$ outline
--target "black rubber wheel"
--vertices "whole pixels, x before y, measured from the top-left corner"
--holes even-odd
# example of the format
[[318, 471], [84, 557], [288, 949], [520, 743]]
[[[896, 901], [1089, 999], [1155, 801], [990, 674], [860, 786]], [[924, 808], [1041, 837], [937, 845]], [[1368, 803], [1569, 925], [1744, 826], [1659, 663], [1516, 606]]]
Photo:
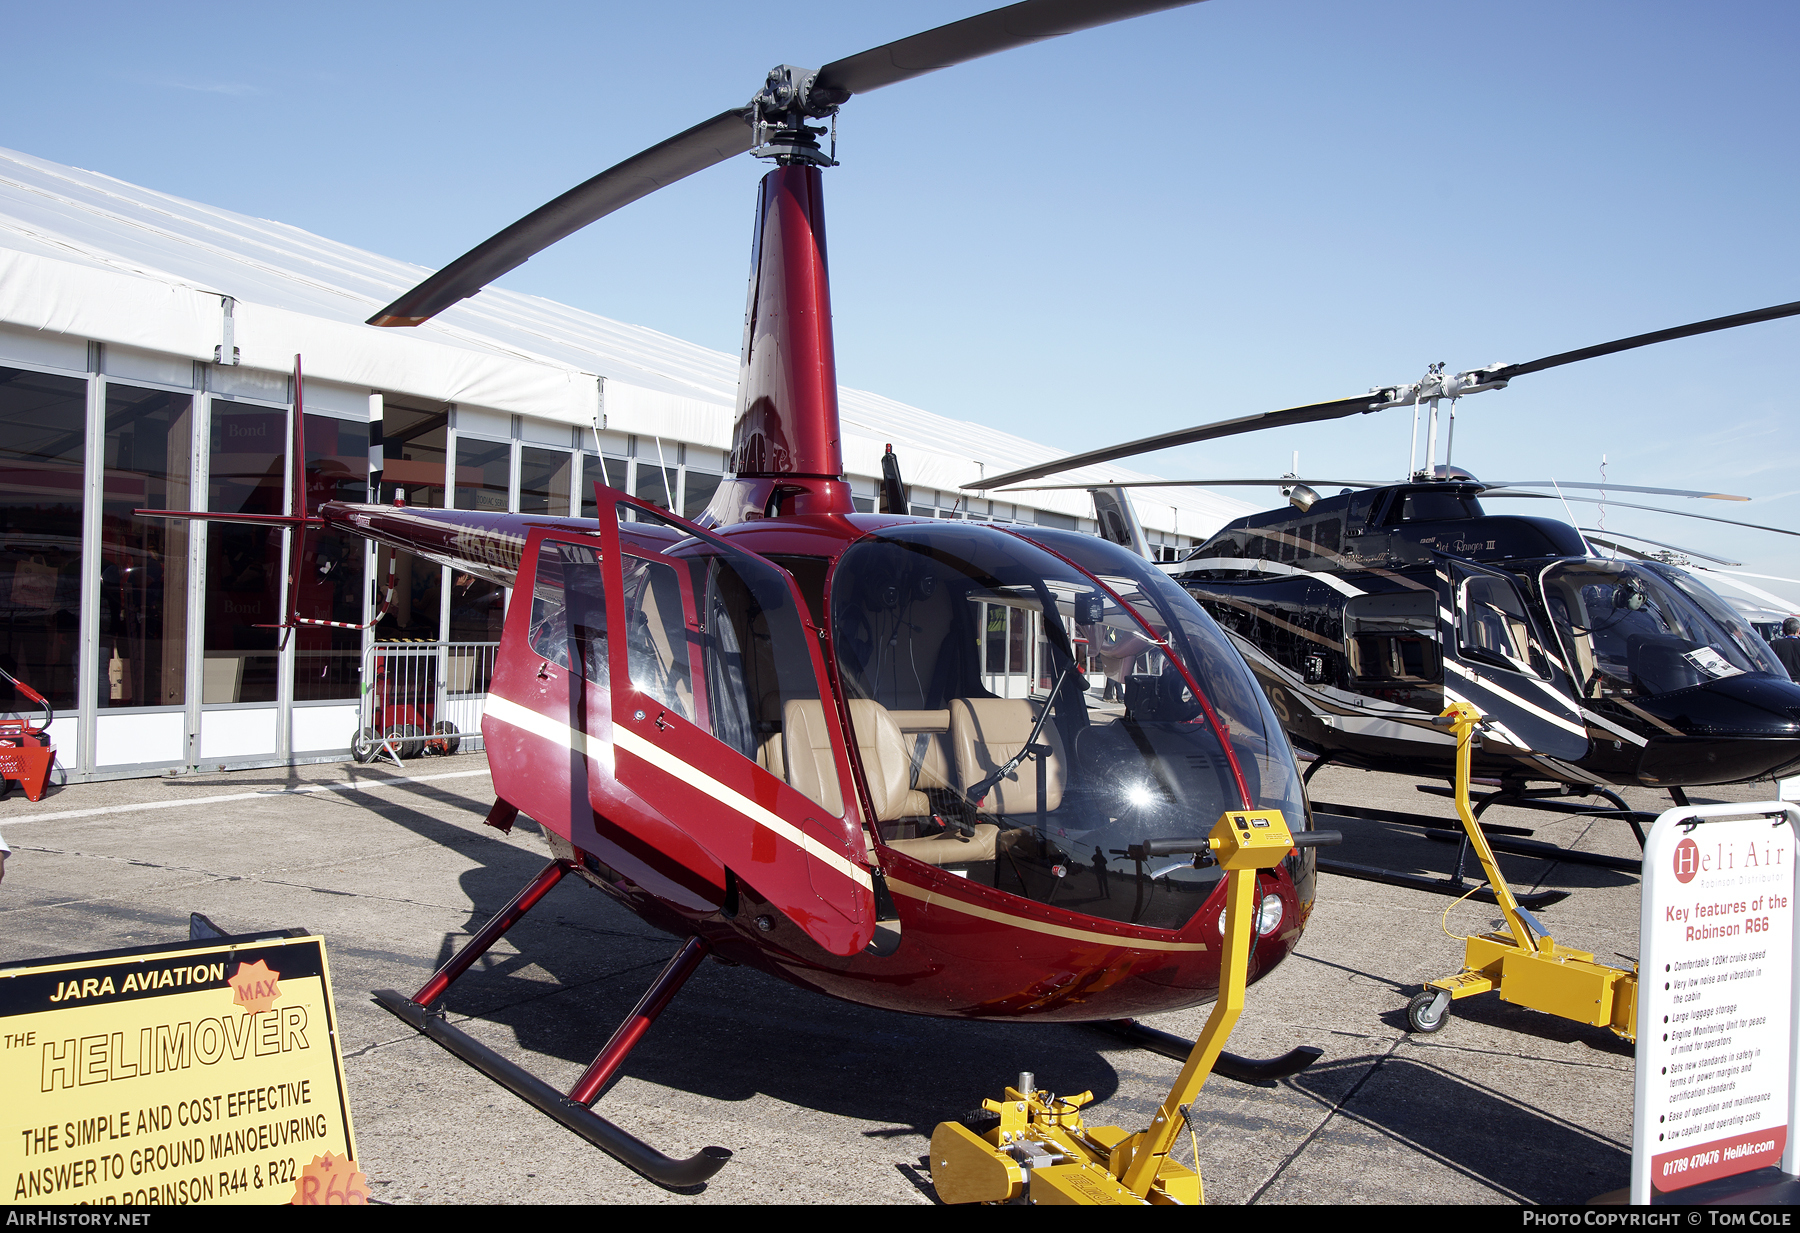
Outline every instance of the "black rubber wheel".
[[[1449, 994], [1442, 989], [1425, 988], [1408, 1003], [1407, 1016], [1410, 1027], [1414, 1032], [1428, 1034], [1441, 1030], [1449, 1020]], [[1442, 1003], [1436, 1004], [1441, 997]]]
[[352, 758], [359, 763], [367, 763], [373, 761], [381, 744], [381, 736], [373, 727], [364, 727], [352, 739], [351, 748]]
[[389, 730], [387, 737], [403, 760], [415, 759], [420, 756], [425, 743], [417, 726], [408, 724], [398, 726]]
[[[432, 729], [434, 737], [425, 743], [425, 747], [428, 752], [439, 755], [448, 756], [457, 753], [460, 747], [460, 737], [455, 735], [457, 727], [448, 721], [438, 721]], [[440, 734], [453, 734], [446, 737]]]

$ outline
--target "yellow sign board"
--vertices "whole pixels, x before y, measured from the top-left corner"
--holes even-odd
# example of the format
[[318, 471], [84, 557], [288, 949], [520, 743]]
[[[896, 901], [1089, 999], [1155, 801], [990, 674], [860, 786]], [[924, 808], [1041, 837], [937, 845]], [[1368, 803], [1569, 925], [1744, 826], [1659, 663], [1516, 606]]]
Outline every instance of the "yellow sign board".
[[367, 1195], [353, 1166], [355, 1151], [323, 939], [284, 933], [60, 957], [0, 969], [0, 1200], [12, 1203], [157, 1205], [205, 1203], [357, 1202]]

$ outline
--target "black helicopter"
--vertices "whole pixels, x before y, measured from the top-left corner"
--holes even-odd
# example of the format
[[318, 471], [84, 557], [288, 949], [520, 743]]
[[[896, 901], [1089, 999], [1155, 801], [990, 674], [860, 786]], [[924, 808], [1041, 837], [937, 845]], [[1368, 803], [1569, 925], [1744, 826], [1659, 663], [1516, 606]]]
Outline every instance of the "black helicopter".
[[[1456, 742], [1430, 722], [1448, 703], [1466, 700], [1490, 718], [1476, 761], [1477, 773], [1500, 781], [1491, 801], [1522, 801], [1575, 789], [1598, 792], [1638, 823], [1610, 786], [1642, 785], [1666, 790], [1681, 804], [1684, 788], [1800, 773], [1800, 690], [1750, 624], [1697, 576], [1644, 552], [1600, 557], [1577, 527], [1553, 518], [1487, 513], [1484, 496], [1594, 501], [1561, 491], [1601, 486], [1526, 480], [1491, 484], [1435, 459], [1439, 401], [1502, 388], [1518, 375], [1638, 346], [1800, 313], [1796, 303], [1629, 338], [1536, 361], [1448, 375], [1437, 365], [1417, 384], [1373, 388], [1367, 395], [1185, 429], [993, 477], [970, 487], [1021, 491], [1027, 482], [1054, 472], [1201, 440], [1409, 405], [1431, 408], [1427, 464], [1404, 481], [1274, 479], [1161, 481], [1157, 484], [1281, 485], [1289, 505], [1235, 519], [1167, 570], [1209, 610], [1251, 666], [1294, 745], [1315, 757], [1307, 778], [1329, 762], [1441, 779], [1451, 772]], [[1095, 492], [1103, 535], [1128, 543], [1132, 516], [1121, 485]], [[1739, 500], [1724, 494], [1608, 484], [1604, 503], [1640, 509], [1609, 495], [1620, 492]], [[1792, 530], [1686, 514], [1788, 535]]]

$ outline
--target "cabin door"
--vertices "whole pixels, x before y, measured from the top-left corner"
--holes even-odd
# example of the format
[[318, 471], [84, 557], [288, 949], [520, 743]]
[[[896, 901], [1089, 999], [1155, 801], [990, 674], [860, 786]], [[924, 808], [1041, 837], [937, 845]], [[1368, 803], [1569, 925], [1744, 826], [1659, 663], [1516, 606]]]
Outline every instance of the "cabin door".
[[821, 947], [840, 956], [858, 953], [874, 936], [873, 885], [847, 750], [819, 648], [819, 632], [787, 571], [698, 527], [603, 487], [599, 492], [608, 609], [614, 774], [618, 782], [698, 843], [748, 888], [777, 907]]
[[1445, 702], [1467, 701], [1493, 722], [1492, 735], [1508, 744], [1564, 761], [1585, 756], [1589, 740], [1567, 678], [1517, 580], [1507, 573], [1440, 556], [1438, 571]]

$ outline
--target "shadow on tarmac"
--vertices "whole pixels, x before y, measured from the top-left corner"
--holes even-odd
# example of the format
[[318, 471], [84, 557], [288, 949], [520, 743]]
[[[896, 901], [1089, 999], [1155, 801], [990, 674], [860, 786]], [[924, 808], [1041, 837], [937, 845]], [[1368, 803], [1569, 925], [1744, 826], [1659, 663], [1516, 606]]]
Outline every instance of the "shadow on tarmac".
[[[1519, 1201], [1537, 1204], [1581, 1204], [1629, 1178], [1630, 1151], [1574, 1124], [1414, 1057], [1367, 1055], [1323, 1064], [1287, 1082], [1326, 1105], [1335, 1103], [1348, 1071], [1366, 1074], [1309, 1146], [1307, 1154], [1349, 1149], [1366, 1136], [1382, 1136], [1430, 1157], [1449, 1169]], [[1337, 1124], [1340, 1117], [1354, 1124], [1355, 1130]], [[1306, 1168], [1303, 1156], [1295, 1167]]]

